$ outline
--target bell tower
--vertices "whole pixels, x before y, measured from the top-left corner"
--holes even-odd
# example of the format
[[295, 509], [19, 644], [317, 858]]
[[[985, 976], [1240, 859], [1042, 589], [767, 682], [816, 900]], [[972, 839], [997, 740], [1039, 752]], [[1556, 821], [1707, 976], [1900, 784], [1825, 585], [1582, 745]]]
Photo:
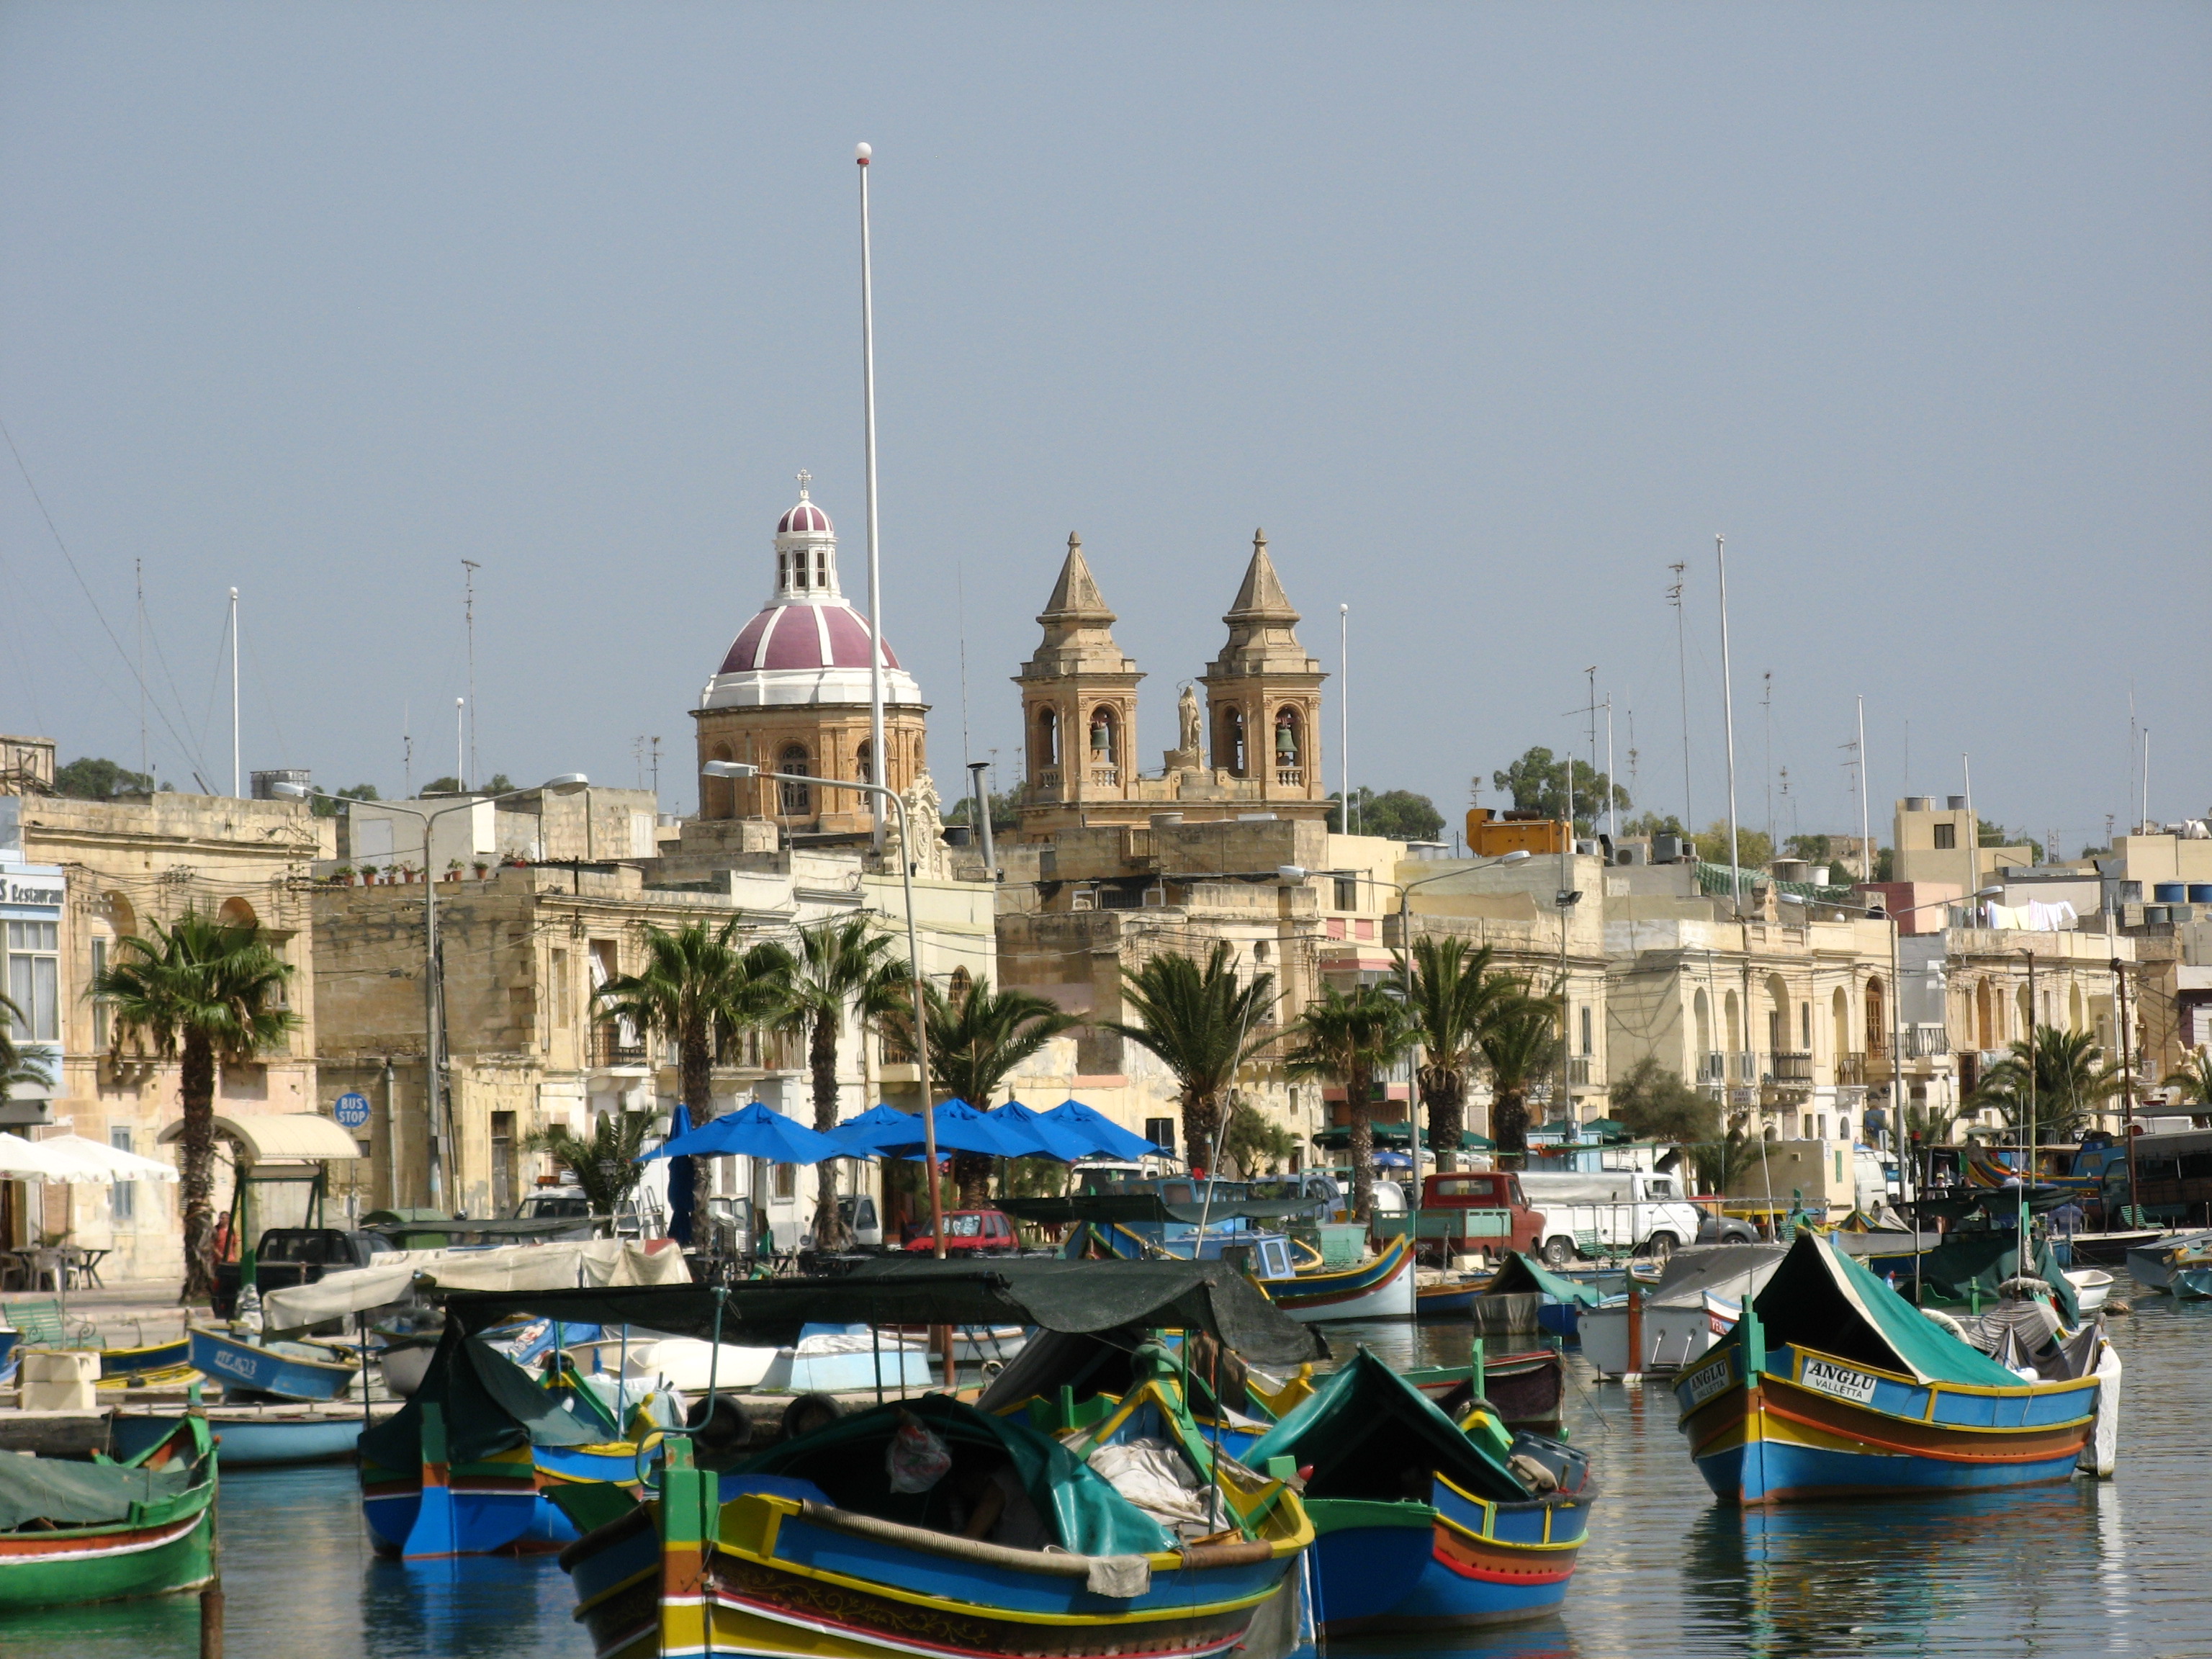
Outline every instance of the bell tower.
[[1254, 797], [1263, 803], [1318, 802], [1323, 799], [1319, 738], [1322, 684], [1326, 676], [1298, 641], [1294, 629], [1301, 617], [1287, 599], [1269, 556], [1264, 531], [1255, 532], [1252, 556], [1231, 610], [1223, 617], [1230, 634], [1219, 654], [1200, 678], [1206, 692], [1207, 725], [1214, 773], [1251, 785]]
[[1144, 676], [1115, 643], [1109, 630], [1117, 617], [1107, 606], [1086, 562], [1079, 536], [1070, 533], [1065, 561], [1045, 610], [1036, 617], [1045, 633], [1036, 651], [1014, 678], [1022, 692], [1026, 781], [1022, 808], [1024, 838], [1042, 838], [1060, 828], [1081, 823], [1085, 804], [1128, 801], [1137, 793], [1134, 739], [1138, 683]]

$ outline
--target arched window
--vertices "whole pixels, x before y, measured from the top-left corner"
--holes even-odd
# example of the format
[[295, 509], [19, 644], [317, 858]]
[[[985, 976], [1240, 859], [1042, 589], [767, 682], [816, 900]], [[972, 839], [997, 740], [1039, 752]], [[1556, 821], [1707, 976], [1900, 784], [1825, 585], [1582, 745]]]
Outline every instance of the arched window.
[[1870, 977], [1867, 983], [1865, 995], [1866, 1049], [1869, 1054], [1885, 1052], [1888, 1048], [1885, 987], [1879, 978]]
[[242, 897], [234, 896], [223, 902], [217, 912], [217, 921], [225, 926], [236, 927], [251, 927], [258, 924], [258, 916], [252, 906]]
[[2085, 1026], [2084, 1002], [2080, 987], [2077, 983], [2069, 988], [2068, 1006], [2069, 1009], [2068, 1030], [2075, 1035], [2082, 1032]]
[[1059, 720], [1057, 709], [1047, 707], [1039, 710], [1036, 725], [1035, 765], [1039, 768], [1055, 768], [1060, 763], [1059, 743]]
[[1214, 761], [1217, 767], [1227, 769], [1232, 776], [1242, 778], [1246, 775], [1245, 732], [1243, 714], [1240, 708], [1230, 707], [1223, 709], [1220, 715]]
[[1838, 985], [1832, 994], [1831, 1007], [1832, 1058], [1838, 1060], [1851, 1052], [1850, 1037], [1849, 1000], [1846, 990]]
[[814, 586], [825, 589], [828, 586], [828, 554], [826, 549], [817, 549], [814, 556]]
[[1711, 1051], [1711, 1015], [1707, 993], [1701, 988], [1695, 992], [1693, 1001], [1694, 1030], [1697, 1050], [1696, 1065], [1701, 1072], [1705, 1066], [1705, 1056]]
[[[786, 781], [779, 786], [781, 813], [786, 817], [810, 817], [812, 811], [812, 792], [810, 785]], [[775, 770], [782, 773], [811, 775], [810, 753], [803, 744], [793, 744], [785, 746], [781, 752]]]
[[1115, 712], [1111, 706], [1101, 704], [1094, 708], [1091, 717], [1089, 729], [1091, 760], [1094, 765], [1110, 766], [1117, 763], [1119, 752], [1118, 722]]
[[1977, 983], [1974, 1001], [1978, 1049], [1986, 1052], [1996, 1048], [1996, 1014], [1990, 983], [1986, 978]]
[[778, 574], [778, 586], [780, 589], [787, 591], [791, 586], [790, 562], [788, 555], [779, 552], [777, 556]]
[[[1279, 710], [1274, 724], [1274, 763], [1279, 772], [1294, 772], [1301, 768], [1303, 754], [1302, 727], [1298, 711], [1294, 708], [1286, 706]], [[1296, 781], [1296, 778], [1284, 778], [1282, 781]]]
[[1732, 988], [1723, 994], [1723, 1011], [1728, 1047], [1731, 1054], [1742, 1052], [1741, 1012], [1739, 1007], [1736, 992]]
[[1778, 973], [1769, 976], [1766, 987], [1770, 1001], [1768, 1014], [1768, 1040], [1770, 1054], [1790, 1050], [1789, 997], [1786, 983]]
[[965, 966], [958, 966], [954, 969], [948, 980], [947, 988], [948, 1000], [956, 1007], [964, 1004], [973, 988], [972, 978]]
[[135, 934], [138, 931], [135, 908], [128, 898], [119, 892], [110, 892], [105, 898], [108, 920], [115, 935], [119, 938]]
[[873, 750], [872, 740], [864, 739], [857, 745], [854, 775], [856, 781], [869, 782], [873, 781], [872, 762]]

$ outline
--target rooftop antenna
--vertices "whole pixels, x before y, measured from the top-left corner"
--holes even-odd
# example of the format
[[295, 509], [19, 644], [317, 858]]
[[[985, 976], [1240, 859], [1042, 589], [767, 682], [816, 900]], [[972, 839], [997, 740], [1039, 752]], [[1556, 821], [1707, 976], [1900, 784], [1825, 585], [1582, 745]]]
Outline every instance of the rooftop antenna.
[[142, 559], [134, 559], [137, 612], [137, 641], [139, 731], [141, 755], [141, 773], [148, 778], [148, 789], [152, 789], [146, 711], [146, 686], [144, 672], [144, 611]]
[[659, 736], [654, 735], [650, 738], [649, 758], [651, 785], [656, 805], [656, 814], [659, 810], [659, 765], [661, 740]]
[[468, 713], [467, 773], [459, 780], [465, 792], [473, 778], [480, 775], [478, 771], [477, 699], [474, 676], [473, 630], [473, 575], [480, 567], [480, 562], [465, 558], [460, 561], [465, 568], [465, 629], [466, 639], [466, 703]]
[[1870, 785], [1864, 743], [1863, 698], [1862, 694], [1856, 699], [1858, 781], [1861, 808], [1862, 832], [1861, 842], [1863, 879], [1870, 883], [1873, 878], [1872, 851], [1869, 811]]
[[414, 793], [411, 778], [412, 746], [411, 742], [411, 702], [403, 701], [403, 799], [414, 799]]
[[[465, 733], [466, 703], [464, 698], [457, 696], [454, 703], [456, 714], [456, 759], [457, 773], [460, 771], [466, 760]], [[457, 777], [456, 781], [459, 787], [458, 793], [466, 793], [468, 781], [464, 777]]]
[[1686, 563], [1676, 562], [1668, 566], [1676, 578], [1667, 592], [1667, 599], [1676, 612], [1678, 640], [1678, 672], [1680, 679], [1685, 794], [1683, 822], [1685, 835], [1694, 835], [1694, 820], [1691, 803], [1691, 745], [1686, 688], [1686, 660], [1683, 602]]
[[[864, 142], [855, 148], [860, 185], [865, 471], [870, 645], [870, 782], [880, 790], [885, 785], [885, 750], [881, 592], [878, 533], [877, 435], [872, 334], [872, 283], [869, 202], [869, 170], [872, 148]], [[885, 823], [883, 796], [871, 794], [873, 845], [879, 853], [884, 844]]]
[[1619, 832], [1617, 820], [1617, 795], [1614, 780], [1614, 765], [1612, 693], [1608, 692], [1604, 705], [1606, 718], [1606, 802], [1608, 836], [1617, 840]]

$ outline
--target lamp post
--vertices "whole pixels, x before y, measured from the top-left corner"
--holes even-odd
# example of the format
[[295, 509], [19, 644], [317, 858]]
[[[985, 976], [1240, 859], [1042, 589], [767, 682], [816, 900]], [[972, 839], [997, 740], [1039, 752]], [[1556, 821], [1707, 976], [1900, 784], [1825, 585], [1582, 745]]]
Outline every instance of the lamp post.
[[[535, 793], [568, 793], [588, 787], [588, 776], [580, 772], [556, 775], [534, 790], [518, 788], [491, 796], [475, 797], [430, 811], [395, 802], [374, 803], [377, 811], [398, 811], [419, 820], [423, 824], [425, 956], [424, 974], [426, 1085], [431, 1139], [429, 1148], [429, 1196], [433, 1208], [444, 1209], [444, 1176], [451, 1149], [450, 1103], [445, 1079], [441, 1012], [441, 984], [438, 953], [434, 872], [428, 867], [434, 822], [445, 815]], [[273, 787], [281, 795], [305, 795], [307, 792], [300, 785], [279, 783]], [[395, 1205], [398, 1192], [398, 1173], [395, 1167], [392, 1182]], [[349, 818], [359, 803], [348, 801], [344, 806]]]
[[[882, 784], [768, 772], [749, 763], [714, 760], [702, 764], [703, 775], [734, 779], [751, 779], [847, 789], [870, 794], [889, 803], [896, 814], [900, 830], [901, 865], [915, 1016], [915, 1039], [921, 1085], [927, 1183], [935, 1257], [944, 1259], [946, 1254], [928, 1055], [923, 969], [920, 957], [912, 881], [912, 860], [915, 853], [905, 802], [896, 793]], [[944, 1352], [949, 1376], [952, 1353], [948, 1342]]]

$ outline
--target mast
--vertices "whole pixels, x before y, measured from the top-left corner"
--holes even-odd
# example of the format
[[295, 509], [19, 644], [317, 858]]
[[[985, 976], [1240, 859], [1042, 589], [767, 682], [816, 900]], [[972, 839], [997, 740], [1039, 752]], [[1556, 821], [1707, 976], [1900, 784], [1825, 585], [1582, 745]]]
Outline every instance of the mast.
[[1347, 835], [1353, 833], [1352, 823], [1353, 802], [1351, 791], [1349, 766], [1348, 720], [1348, 603], [1340, 605], [1340, 767], [1341, 799], [1340, 818], [1341, 831]]
[[473, 625], [473, 574], [480, 566], [477, 562], [463, 558], [465, 571], [465, 631], [466, 641], [466, 694], [468, 717], [467, 769], [458, 779], [464, 792], [470, 787], [471, 781], [480, 776], [478, 769], [477, 702], [474, 674]]
[[[885, 786], [886, 774], [878, 493], [877, 433], [872, 340], [872, 288], [868, 173], [872, 148], [864, 142], [856, 147], [860, 187], [866, 505], [870, 644], [870, 782], [879, 788]], [[871, 795], [874, 845], [880, 852], [884, 840], [884, 815], [882, 795]], [[901, 857], [911, 862], [914, 849], [902, 847]]]

